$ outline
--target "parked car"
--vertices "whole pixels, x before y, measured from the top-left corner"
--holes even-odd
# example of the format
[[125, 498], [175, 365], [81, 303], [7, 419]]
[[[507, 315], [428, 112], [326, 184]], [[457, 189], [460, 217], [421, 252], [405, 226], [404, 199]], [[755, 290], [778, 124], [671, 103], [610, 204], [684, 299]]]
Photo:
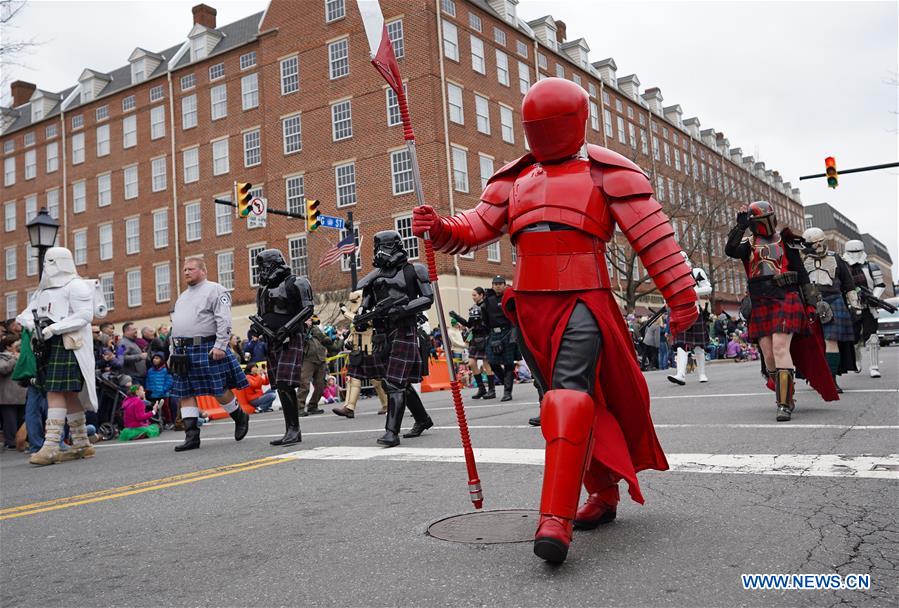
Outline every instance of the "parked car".
[[[880, 309], [878, 316], [878, 326], [877, 333], [881, 346], [885, 346], [899, 341], [899, 311], [891, 313]], [[885, 301], [894, 306], [899, 307], [899, 297], [885, 299]]]

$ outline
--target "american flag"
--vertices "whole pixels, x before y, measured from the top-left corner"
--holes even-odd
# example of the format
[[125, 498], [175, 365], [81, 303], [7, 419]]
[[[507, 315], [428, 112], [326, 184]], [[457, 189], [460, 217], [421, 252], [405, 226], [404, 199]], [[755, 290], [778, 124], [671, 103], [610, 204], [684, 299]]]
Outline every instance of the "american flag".
[[356, 247], [354, 235], [350, 232], [346, 237], [326, 251], [320, 259], [319, 268], [323, 268], [338, 261], [344, 255], [350, 255], [355, 251]]

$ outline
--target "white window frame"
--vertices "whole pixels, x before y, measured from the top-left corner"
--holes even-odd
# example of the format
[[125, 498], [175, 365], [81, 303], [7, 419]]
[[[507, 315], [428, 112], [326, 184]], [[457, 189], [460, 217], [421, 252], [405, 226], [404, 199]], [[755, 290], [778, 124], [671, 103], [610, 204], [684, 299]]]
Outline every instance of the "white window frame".
[[349, 75], [349, 38], [343, 38], [335, 41], [328, 44], [329, 72], [329, 80], [335, 80]]
[[308, 277], [308, 243], [305, 235], [296, 236], [288, 238], [288, 262], [292, 272], [295, 276]]
[[96, 129], [96, 153], [97, 157], [105, 156], [110, 154], [110, 125], [107, 123], [98, 126]]
[[261, 243], [247, 246], [248, 256], [248, 263], [250, 283], [250, 287], [259, 287], [258, 278], [258, 274], [259, 270], [256, 264], [256, 259], [257, 255], [267, 248], [265, 243]]
[[140, 217], [137, 216], [124, 219], [125, 228], [126, 255], [140, 254]]
[[58, 142], [54, 141], [46, 145], [45, 149], [46, 159], [46, 173], [52, 173], [58, 170], [59, 166], [59, 151]]
[[199, 169], [199, 147], [196, 146], [182, 150], [183, 179], [183, 183], [193, 183], [199, 181], [200, 172]]
[[243, 132], [243, 138], [244, 164], [245, 168], [261, 165], [262, 161], [261, 140], [261, 130], [258, 128]]
[[226, 82], [210, 88], [210, 102], [211, 120], [218, 120], [227, 117], [228, 113], [227, 86]]
[[7, 232], [15, 231], [17, 222], [17, 212], [16, 201], [12, 200], [4, 203], [4, 231]]
[[167, 164], [165, 155], [151, 160], [151, 188], [152, 192], [156, 192], [165, 191], [167, 188]]
[[87, 237], [88, 239], [87, 228], [73, 231], [73, 261], [76, 266], [87, 264], [87, 252], [88, 248]]
[[[72, 146], [72, 164], [75, 165], [85, 162], [85, 136], [83, 132], [78, 132], [80, 133], [73, 134], [71, 138]], [[15, 183], [14, 173], [12, 183], [8, 183], [5, 185], [11, 185]]]
[[167, 261], [166, 263], [154, 265], [155, 299], [156, 303], [167, 302], [171, 300], [171, 269], [170, 265]]
[[479, 132], [486, 135], [490, 135], [491, 131], [489, 107], [489, 99], [475, 92], [476, 129]]
[[406, 148], [390, 152], [390, 159], [392, 186], [392, 194], [396, 196], [410, 193], [414, 191], [413, 169], [408, 150]]
[[108, 310], [110, 311], [115, 310], [115, 296], [114, 273], [105, 273], [98, 276], [102, 293]]
[[495, 52], [497, 69], [497, 78], [499, 83], [504, 86], [510, 86], [510, 78], [508, 60], [508, 55], [504, 52], [496, 48]]
[[97, 186], [98, 194], [97, 199], [98, 203], [98, 207], [103, 207], [111, 205], [112, 201], [112, 195], [111, 173], [107, 172], [108, 173], [101, 174], [97, 176]]
[[470, 38], [471, 60], [472, 69], [476, 72], [485, 75], [486, 73], [486, 63], [484, 51], [484, 45], [483, 40], [471, 33]]
[[25, 151], [24, 160], [24, 179], [27, 180], [34, 179], [37, 174], [37, 157], [35, 148]]
[[337, 202], [337, 208], [343, 208], [357, 204], [356, 170], [355, 161], [338, 163], [334, 166]]
[[[234, 250], [222, 251], [216, 253], [217, 282], [221, 284], [225, 289], [230, 291], [234, 289]], [[227, 259], [227, 263], [223, 262]]]
[[469, 187], [467, 158], [468, 154], [466, 149], [455, 145], [451, 145], [452, 172], [453, 174], [453, 187], [455, 191], [466, 193], [469, 192]]
[[153, 224], [153, 233], [154, 249], [168, 248], [169, 242], [168, 215], [168, 209], [160, 209], [152, 212]]
[[138, 197], [139, 193], [139, 175], [138, 166], [137, 164], [123, 168], [123, 198], [126, 200], [130, 200]]
[[181, 101], [182, 131], [197, 127], [197, 98], [196, 93], [188, 96], [183, 97]]
[[481, 153], [479, 156], [479, 168], [481, 184], [481, 188], [482, 192], [486, 188], [488, 180], [495, 172], [495, 159], [491, 156]]
[[464, 125], [464, 112], [463, 89], [461, 86], [451, 82], [447, 82], [447, 101], [449, 109], [449, 120], [454, 123]]
[[300, 213], [305, 217], [305, 179], [303, 174], [298, 175], [285, 176], [285, 197], [287, 212]]
[[331, 113], [332, 141], [335, 142], [352, 138], [353, 134], [352, 115], [352, 106], [351, 99], [346, 99], [331, 103]]
[[488, 245], [486, 249], [487, 251], [487, 261], [494, 263], [501, 263], [501, 249], [500, 242], [496, 241]]
[[414, 260], [419, 259], [420, 255], [419, 241], [412, 231], [412, 214], [406, 214], [394, 218], [394, 228], [400, 235], [409, 260]]
[[127, 304], [129, 308], [134, 308], [142, 305], [142, 274], [140, 268], [130, 269], [126, 271], [126, 280]]
[[122, 145], [124, 149], [135, 147], [137, 144], [137, 119], [136, 115], [130, 115], [123, 118], [122, 122], [123, 134], [123, 143]]
[[529, 65], [522, 61], [518, 61], [519, 86], [519, 90], [522, 95], [526, 94], [530, 87]]
[[[216, 237], [233, 233], [233, 219], [234, 215], [233, 208], [225, 205], [215, 205], [215, 225]], [[216, 197], [224, 200], [231, 200], [231, 195], [224, 195]]]
[[186, 242], [193, 242], [201, 240], [202, 236], [202, 229], [201, 206], [200, 202], [191, 202], [184, 205], [185, 221], [185, 238]]
[[325, 23], [330, 23], [344, 18], [346, 13], [345, 8], [345, 0], [325, 0]]
[[443, 40], [443, 51], [446, 58], [452, 61], [459, 62], [459, 54], [458, 31], [456, 25], [446, 20], [442, 20]]
[[229, 142], [229, 138], [226, 136], [211, 142], [212, 154], [212, 160], [213, 164], [212, 173], [215, 176], [221, 175], [229, 173], [230, 169]]
[[159, 105], [152, 108], [150, 112], [150, 121], [151, 131], [150, 135], [151, 141], [165, 137], [165, 105]]
[[242, 108], [245, 111], [259, 107], [259, 94], [258, 73], [252, 73], [241, 77], [241, 86]]
[[5, 248], [4, 260], [5, 266], [5, 279], [9, 281], [15, 280], [17, 277], [17, 247], [14, 245]]
[[403, 23], [402, 19], [395, 19], [386, 23], [388, 37], [394, 50], [394, 54], [397, 59], [402, 59], [405, 54], [405, 45]]
[[77, 214], [85, 212], [87, 208], [86, 181], [84, 180], [79, 180], [72, 183], [73, 214]]
[[110, 221], [106, 223], [103, 223], [98, 226], [99, 256], [99, 261], [106, 261], [112, 259], [114, 254], [113, 225]]
[[299, 75], [299, 59], [297, 54], [280, 60], [280, 72], [281, 94], [282, 96], [298, 92], [300, 88]]
[[515, 144], [514, 121], [513, 111], [510, 107], [500, 104], [501, 135], [504, 142], [511, 144]]

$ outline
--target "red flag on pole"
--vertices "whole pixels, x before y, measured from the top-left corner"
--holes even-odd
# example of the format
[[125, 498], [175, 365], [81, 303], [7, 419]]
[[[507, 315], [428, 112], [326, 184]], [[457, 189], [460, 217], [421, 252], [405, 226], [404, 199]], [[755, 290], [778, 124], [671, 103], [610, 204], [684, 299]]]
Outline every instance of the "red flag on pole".
[[402, 90], [402, 80], [396, 57], [389, 37], [378, 0], [357, 0], [369, 45], [372, 64], [382, 75], [393, 90], [399, 95]]

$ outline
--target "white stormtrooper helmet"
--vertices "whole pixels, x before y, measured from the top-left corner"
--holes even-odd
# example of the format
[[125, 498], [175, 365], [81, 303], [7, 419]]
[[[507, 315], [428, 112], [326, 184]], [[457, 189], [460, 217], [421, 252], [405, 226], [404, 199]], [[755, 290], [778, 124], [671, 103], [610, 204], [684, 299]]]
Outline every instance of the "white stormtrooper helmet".
[[72, 254], [68, 249], [61, 247], [52, 247], [45, 253], [43, 275], [41, 281], [41, 287], [48, 288], [65, 286], [73, 279], [78, 277]]
[[843, 258], [849, 265], [862, 264], [866, 262], [866, 253], [863, 241], [859, 240], [850, 240], [845, 243]]
[[814, 255], [819, 257], [825, 255], [827, 251], [824, 232], [820, 228], [812, 227], [803, 232], [802, 238], [811, 249]]

